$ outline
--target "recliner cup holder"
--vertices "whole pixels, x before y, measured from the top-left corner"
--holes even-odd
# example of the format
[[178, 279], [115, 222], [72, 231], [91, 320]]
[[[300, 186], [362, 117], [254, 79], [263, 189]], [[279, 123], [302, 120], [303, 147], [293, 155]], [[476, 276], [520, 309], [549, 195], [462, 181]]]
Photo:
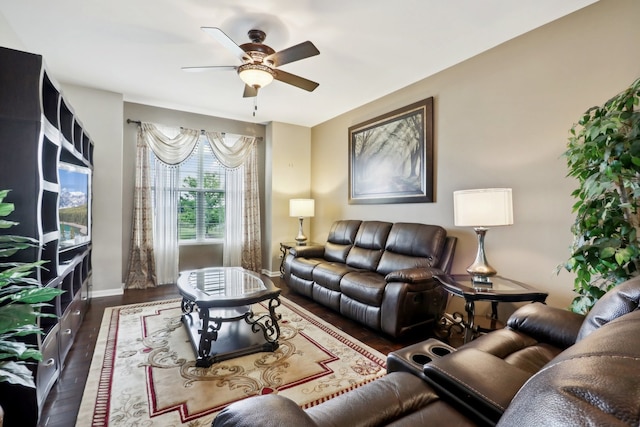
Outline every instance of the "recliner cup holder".
[[410, 372], [426, 379], [423, 370], [425, 365], [437, 359], [445, 356], [455, 351], [455, 348], [437, 339], [431, 338], [426, 340], [392, 352], [387, 357], [387, 372], [402, 371]]
[[426, 355], [422, 354], [415, 354], [410, 358], [416, 363], [423, 365], [432, 361], [433, 359], [430, 357]]
[[452, 349], [441, 346], [435, 346], [431, 348], [431, 351], [436, 355], [441, 357], [451, 353], [452, 351]]

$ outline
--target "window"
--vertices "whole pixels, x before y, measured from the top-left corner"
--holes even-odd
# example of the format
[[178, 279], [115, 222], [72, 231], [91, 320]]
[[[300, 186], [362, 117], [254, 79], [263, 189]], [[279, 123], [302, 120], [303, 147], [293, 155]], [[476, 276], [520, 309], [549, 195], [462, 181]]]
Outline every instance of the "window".
[[[190, 157], [176, 168], [176, 178], [174, 192], [178, 200], [177, 206], [178, 236], [180, 242], [197, 242], [215, 239], [220, 239], [224, 238], [225, 216], [225, 183], [226, 171], [216, 158], [208, 143], [203, 136]], [[154, 153], [150, 151], [152, 159], [151, 166], [151, 179], [154, 183], [156, 163]], [[156, 191], [153, 184], [152, 191]]]
[[179, 240], [194, 240], [198, 241], [210, 239], [223, 238], [224, 232], [225, 210], [225, 170], [217, 160], [210, 147], [206, 142], [200, 141], [194, 154], [189, 159], [179, 166], [179, 189], [178, 226]]

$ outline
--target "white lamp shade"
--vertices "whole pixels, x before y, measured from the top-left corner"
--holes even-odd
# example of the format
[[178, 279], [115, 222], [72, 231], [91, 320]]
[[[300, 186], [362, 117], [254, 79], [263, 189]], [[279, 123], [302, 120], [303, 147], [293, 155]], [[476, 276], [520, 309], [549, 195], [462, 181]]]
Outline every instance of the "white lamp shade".
[[291, 217], [300, 217], [298, 218], [307, 217], [314, 217], [314, 212], [315, 204], [313, 199], [290, 199], [290, 207], [289, 211]]
[[513, 225], [512, 188], [491, 188], [489, 189], [484, 189], [462, 190], [454, 192], [454, 225], [459, 226], [486, 227], [496, 226]]
[[271, 83], [274, 79], [273, 74], [269, 72], [267, 67], [258, 65], [251, 64], [247, 64], [239, 67], [238, 73], [240, 77], [248, 86], [262, 88], [266, 86]]

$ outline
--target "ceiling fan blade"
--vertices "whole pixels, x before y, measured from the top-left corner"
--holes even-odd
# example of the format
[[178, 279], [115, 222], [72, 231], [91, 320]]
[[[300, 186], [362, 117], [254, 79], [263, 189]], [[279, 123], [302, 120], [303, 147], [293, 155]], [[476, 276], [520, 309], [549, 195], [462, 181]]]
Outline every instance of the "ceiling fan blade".
[[220, 29], [216, 27], [201, 27], [201, 29], [215, 39], [227, 49], [240, 59], [245, 61], [250, 59], [243, 49], [239, 46], [229, 37]]
[[275, 67], [317, 55], [320, 53], [313, 43], [309, 41], [307, 41], [285, 49], [265, 57], [264, 62], [272, 62]]
[[238, 68], [235, 66], [196, 66], [194, 67], [181, 67], [181, 70], [188, 72], [199, 72], [217, 70], [235, 70]]
[[274, 76], [275, 79], [283, 82], [300, 88], [306, 90], [310, 92], [316, 89], [320, 85], [317, 83], [312, 81], [290, 73], [285, 72], [281, 70], [277, 69]]
[[258, 89], [254, 87], [247, 85], [245, 85], [243, 96], [244, 98], [251, 97], [256, 97], [258, 93]]

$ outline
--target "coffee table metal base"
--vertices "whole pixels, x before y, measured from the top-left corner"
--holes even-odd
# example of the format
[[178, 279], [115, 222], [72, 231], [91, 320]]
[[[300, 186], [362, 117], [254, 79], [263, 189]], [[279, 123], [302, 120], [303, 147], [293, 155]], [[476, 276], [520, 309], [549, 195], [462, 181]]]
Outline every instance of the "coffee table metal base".
[[185, 298], [182, 300], [183, 323], [187, 329], [191, 343], [197, 356], [196, 361], [196, 367], [208, 367], [218, 362], [259, 352], [275, 351], [279, 346], [278, 341], [280, 334], [278, 322], [280, 317], [274, 310], [281, 304], [278, 297], [268, 300], [269, 312], [255, 315], [250, 306], [245, 306], [225, 308], [198, 308], [196, 303]]

